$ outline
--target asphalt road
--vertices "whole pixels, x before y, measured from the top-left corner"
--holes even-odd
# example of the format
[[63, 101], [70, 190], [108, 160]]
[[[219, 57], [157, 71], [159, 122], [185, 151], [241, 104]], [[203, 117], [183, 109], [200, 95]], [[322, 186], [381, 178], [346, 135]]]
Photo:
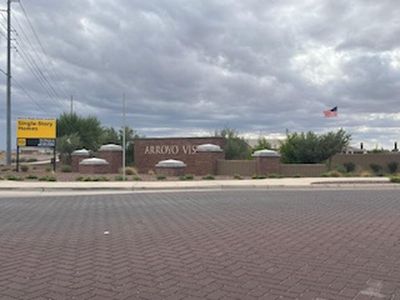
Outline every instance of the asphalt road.
[[0, 299], [224, 299], [400, 299], [400, 196], [398, 190], [278, 190], [274, 191], [248, 190], [169, 192], [104, 195], [85, 195], [11, 198], [7, 197], [0, 198]]

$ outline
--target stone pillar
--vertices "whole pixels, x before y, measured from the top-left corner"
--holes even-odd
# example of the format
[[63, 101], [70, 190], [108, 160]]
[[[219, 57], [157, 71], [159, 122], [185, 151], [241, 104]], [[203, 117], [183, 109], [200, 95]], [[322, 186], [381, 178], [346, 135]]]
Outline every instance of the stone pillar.
[[260, 150], [255, 152], [253, 155], [256, 161], [256, 171], [257, 175], [279, 174], [280, 174], [280, 154], [275, 151], [264, 149], [265, 150]]
[[88, 158], [89, 156], [90, 155], [88, 150], [84, 149], [79, 149], [81, 150], [76, 150], [72, 152], [71, 157], [71, 166], [72, 172], [79, 172], [79, 163], [84, 159]]
[[201, 176], [210, 174], [215, 176], [217, 173], [217, 161], [220, 159], [225, 159], [225, 155], [222, 149], [218, 145], [210, 144], [204, 144], [198, 146], [196, 150], [195, 159], [195, 175]]
[[97, 158], [91, 158], [87, 159], [83, 159], [79, 164], [79, 172], [83, 174], [104, 174], [109, 173], [109, 164], [106, 160]]
[[180, 176], [185, 175], [186, 168], [186, 164], [181, 161], [177, 160], [170, 159], [168, 160], [164, 160], [159, 162], [155, 165], [156, 175], [173, 176]]
[[109, 144], [108, 145], [104, 145], [100, 147], [98, 154], [98, 158], [105, 159], [109, 164], [109, 169], [110, 173], [119, 173], [119, 172], [122, 167], [122, 157], [123, 153], [121, 145]]

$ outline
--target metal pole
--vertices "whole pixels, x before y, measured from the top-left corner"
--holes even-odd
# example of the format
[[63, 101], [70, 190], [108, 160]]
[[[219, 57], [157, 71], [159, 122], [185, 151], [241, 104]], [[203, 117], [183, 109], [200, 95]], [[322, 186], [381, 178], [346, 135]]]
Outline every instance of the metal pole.
[[125, 94], [123, 94], [123, 133], [122, 140], [123, 138], [122, 145], [123, 143], [122, 148], [123, 152], [122, 156], [123, 174], [123, 181], [127, 180], [126, 179], [126, 103]]
[[11, 0], [7, 0], [7, 71], [6, 104], [6, 163], [8, 166], [11, 165], [11, 155], [12, 157], [11, 148]]

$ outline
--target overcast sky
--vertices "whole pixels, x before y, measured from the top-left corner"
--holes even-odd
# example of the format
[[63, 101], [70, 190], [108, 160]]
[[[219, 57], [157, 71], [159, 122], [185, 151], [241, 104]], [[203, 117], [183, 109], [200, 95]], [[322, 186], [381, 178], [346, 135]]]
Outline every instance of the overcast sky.
[[[13, 49], [13, 78], [30, 96], [14, 83], [13, 90], [13, 128], [17, 117], [56, 117], [61, 113], [70, 109], [69, 95], [74, 95], [74, 111], [84, 115], [96, 115], [106, 126], [121, 126], [122, 93], [127, 94], [127, 123], [140, 133], [149, 137], [160, 136], [194, 136], [212, 133], [216, 128], [231, 127], [246, 135], [284, 136], [286, 130], [323, 132], [343, 128], [352, 134], [355, 145], [362, 141], [372, 149], [376, 145], [391, 148], [400, 137], [399, 97], [400, 93], [400, 2], [396, 0], [268, 0], [204, 0], [198, 1], [166, 0], [20, 0], [43, 46], [41, 50], [19, 4], [13, 2], [14, 45], [18, 52]], [[3, 101], [0, 119], [1, 137], [0, 148], [5, 148], [5, 75], [0, 80]], [[6, 70], [4, 28], [5, 18], [0, 18], [2, 35], [0, 61], [2, 70]], [[322, 110], [339, 106], [339, 118], [323, 118]], [[51, 84], [37, 79], [41, 74], [30, 70], [29, 65], [36, 65]]]

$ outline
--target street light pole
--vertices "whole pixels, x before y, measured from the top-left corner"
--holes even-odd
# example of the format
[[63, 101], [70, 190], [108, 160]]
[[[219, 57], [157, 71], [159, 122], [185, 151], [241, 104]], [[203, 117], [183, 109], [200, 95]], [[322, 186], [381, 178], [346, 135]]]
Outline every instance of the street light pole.
[[123, 131], [122, 140], [123, 138], [122, 145], [123, 143], [122, 148], [123, 152], [122, 154], [123, 180], [124, 182], [126, 179], [126, 105], [125, 92], [123, 95], [123, 127], [122, 129]]
[[11, 155], [12, 157], [11, 150], [11, 4], [12, 0], [7, 0], [7, 76], [6, 99], [6, 163], [8, 166], [11, 165], [11, 160], [12, 162]]

